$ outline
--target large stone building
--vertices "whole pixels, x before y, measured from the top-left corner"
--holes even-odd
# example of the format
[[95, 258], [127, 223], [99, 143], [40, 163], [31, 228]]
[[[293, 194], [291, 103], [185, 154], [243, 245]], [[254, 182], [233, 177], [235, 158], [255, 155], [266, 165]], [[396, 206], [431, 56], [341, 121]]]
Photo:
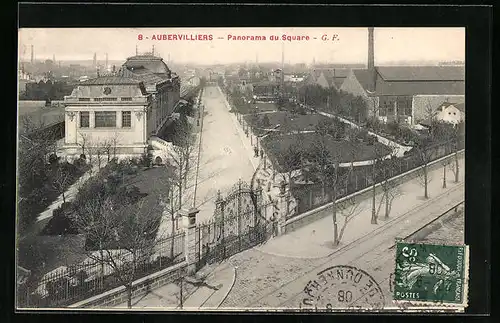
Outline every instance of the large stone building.
[[175, 110], [179, 106], [180, 90], [180, 81], [177, 75], [171, 71], [161, 58], [147, 54], [128, 58], [121, 68], [112, 75], [102, 76], [79, 83], [70, 95], [65, 97], [65, 149], [67, 156], [76, 157], [96, 149], [104, 150], [111, 145], [113, 156], [132, 156], [137, 157], [147, 152], [150, 137], [159, 135], [168, 124]]
[[373, 28], [369, 28], [369, 43], [368, 68], [352, 70], [343, 83], [340, 89], [362, 98], [366, 103], [369, 117], [375, 117], [384, 122], [395, 121], [413, 125], [437, 115], [443, 103], [450, 102], [460, 104], [465, 102], [465, 70], [463, 66], [374, 66], [374, 53]]

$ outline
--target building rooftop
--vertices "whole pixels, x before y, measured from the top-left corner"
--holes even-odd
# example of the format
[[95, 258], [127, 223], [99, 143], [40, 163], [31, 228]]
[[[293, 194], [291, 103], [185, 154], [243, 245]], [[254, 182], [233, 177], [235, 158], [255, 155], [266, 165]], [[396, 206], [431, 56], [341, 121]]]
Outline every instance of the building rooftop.
[[140, 68], [140, 67], [149, 69], [152, 72], [156, 74], [168, 74], [172, 73], [161, 57], [154, 56], [151, 54], [146, 54], [142, 55], [138, 55], [127, 58], [126, 62], [122, 65], [130, 69]]
[[440, 94], [447, 95], [463, 95], [465, 92], [465, 74], [464, 67], [458, 66], [394, 66], [390, 67], [375, 67], [375, 75], [368, 69], [353, 70], [354, 75], [365, 90], [369, 89], [371, 84], [375, 81], [375, 90], [371, 95], [436, 95]]
[[103, 76], [95, 78], [86, 80], [80, 83], [79, 85], [135, 85], [140, 83], [140, 80], [133, 78], [129, 77], [117, 76]]

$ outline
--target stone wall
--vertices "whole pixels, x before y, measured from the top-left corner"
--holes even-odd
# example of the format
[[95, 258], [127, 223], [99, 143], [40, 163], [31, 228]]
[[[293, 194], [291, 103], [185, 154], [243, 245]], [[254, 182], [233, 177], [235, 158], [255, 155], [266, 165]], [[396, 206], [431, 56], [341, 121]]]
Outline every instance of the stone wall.
[[[133, 284], [132, 298], [140, 296], [149, 292], [150, 291], [172, 282], [176, 279], [182, 276], [185, 276], [187, 266], [187, 262], [183, 262], [137, 280]], [[106, 292], [69, 306], [69, 308], [78, 308], [113, 307], [122, 304], [127, 303], [127, 292], [124, 286], [121, 286]]]

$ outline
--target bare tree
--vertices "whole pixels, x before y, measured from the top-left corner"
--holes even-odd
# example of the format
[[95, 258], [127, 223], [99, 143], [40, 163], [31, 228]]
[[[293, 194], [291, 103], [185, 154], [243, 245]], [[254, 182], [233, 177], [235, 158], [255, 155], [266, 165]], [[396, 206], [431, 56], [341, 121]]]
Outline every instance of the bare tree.
[[109, 162], [111, 159], [112, 153], [113, 143], [111, 139], [106, 139], [102, 141], [101, 147], [101, 151], [105, 154], [107, 158], [107, 162]]
[[284, 151], [280, 152], [278, 158], [280, 159], [280, 163], [285, 171], [282, 173], [280, 173], [282, 180], [290, 188], [293, 186], [297, 171], [301, 169], [304, 156], [304, 147], [300, 138], [302, 137], [299, 133], [297, 136], [297, 140], [286, 148]]
[[395, 181], [391, 180], [394, 175], [397, 174], [398, 169], [397, 148], [394, 146], [389, 145], [390, 153], [384, 157], [387, 157], [381, 161], [380, 167], [381, 165], [380, 171], [383, 178], [381, 183], [381, 187], [383, 192], [381, 203], [385, 201], [385, 219], [389, 218], [393, 200], [401, 194], [398, 184]]
[[[397, 168], [396, 159], [397, 148], [395, 146], [379, 145], [376, 142], [373, 150], [374, 156], [372, 167], [372, 211], [371, 224], [377, 224], [378, 216], [382, 201], [385, 201], [385, 220], [389, 217], [390, 210], [392, 205], [392, 202], [397, 195], [397, 185], [390, 180], [391, 176], [395, 173]], [[383, 192], [379, 206], [376, 205], [376, 191], [377, 179], [378, 177], [382, 178], [380, 185]]]
[[195, 140], [194, 136], [190, 134], [186, 134], [186, 137], [180, 145], [172, 145], [168, 152], [167, 151], [166, 159], [169, 166], [174, 169], [172, 182], [177, 187], [177, 191], [179, 202], [179, 206], [183, 204], [182, 196], [184, 191], [188, 186], [188, 182], [190, 182], [195, 174], [193, 171], [197, 161], [197, 147], [195, 144]]
[[338, 244], [341, 242], [344, 235], [345, 230], [350, 221], [363, 211], [363, 209], [360, 205], [362, 204], [356, 202], [354, 198], [341, 202], [338, 207], [340, 215], [341, 215], [342, 223], [338, 237]]
[[127, 307], [132, 308], [132, 293], [133, 283], [136, 278], [141, 265], [151, 261], [154, 256], [154, 250], [157, 243], [156, 235], [161, 219], [161, 211], [158, 203], [145, 205], [143, 199], [132, 205], [121, 205], [105, 194], [97, 194], [94, 198], [83, 202], [73, 215], [73, 220], [79, 232], [86, 237], [86, 254], [90, 260], [101, 265], [103, 272], [106, 267], [127, 290]]
[[434, 146], [432, 140], [429, 138], [422, 138], [419, 142], [415, 148], [416, 152], [416, 156], [418, 161], [422, 165], [420, 169], [417, 173], [417, 178], [422, 186], [424, 187], [424, 198], [427, 199], [429, 198], [428, 191], [428, 184], [432, 179], [429, 174], [428, 165], [432, 158], [434, 151]]
[[321, 127], [317, 127], [315, 137], [311, 149], [307, 155], [306, 160], [306, 165], [318, 179], [322, 186], [322, 195], [326, 197], [325, 190], [327, 187], [331, 190], [332, 212], [334, 244], [336, 247], [339, 243], [338, 234], [337, 211], [337, 199], [340, 191], [346, 186], [346, 182], [351, 172], [351, 168], [344, 169], [340, 172], [340, 164], [342, 161], [342, 157], [341, 150], [336, 150], [332, 151], [327, 143], [335, 140], [330, 133], [331, 129]]
[[85, 155], [86, 151], [85, 148], [86, 148], [88, 143], [90, 139], [88, 134], [80, 132], [79, 131], [80, 140], [78, 144], [81, 146], [82, 150], [82, 154]]
[[63, 200], [63, 204], [65, 204], [66, 203], [65, 192], [69, 183], [71, 179], [71, 176], [67, 169], [63, 166], [58, 163], [56, 164], [58, 165], [54, 165], [53, 172], [54, 172], [54, 176], [52, 181], [51, 184], [54, 190], [60, 195], [62, 195]]

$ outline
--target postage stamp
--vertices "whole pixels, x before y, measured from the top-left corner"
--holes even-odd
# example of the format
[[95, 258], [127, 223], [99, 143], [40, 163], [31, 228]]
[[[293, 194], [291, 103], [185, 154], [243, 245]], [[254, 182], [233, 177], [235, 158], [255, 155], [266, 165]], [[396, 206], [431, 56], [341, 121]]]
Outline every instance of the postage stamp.
[[463, 307], [467, 306], [469, 255], [468, 245], [445, 245], [399, 242], [396, 246], [396, 258], [394, 280], [393, 298], [395, 302], [409, 302], [417, 304], [429, 303], [430, 304]]
[[385, 297], [379, 285], [371, 275], [364, 271], [353, 266], [343, 265], [330, 267], [317, 273], [315, 279], [309, 281], [304, 288], [304, 294], [300, 306], [301, 309], [309, 309], [317, 311], [324, 311], [350, 309], [371, 309], [375, 310], [384, 308], [385, 302]]

